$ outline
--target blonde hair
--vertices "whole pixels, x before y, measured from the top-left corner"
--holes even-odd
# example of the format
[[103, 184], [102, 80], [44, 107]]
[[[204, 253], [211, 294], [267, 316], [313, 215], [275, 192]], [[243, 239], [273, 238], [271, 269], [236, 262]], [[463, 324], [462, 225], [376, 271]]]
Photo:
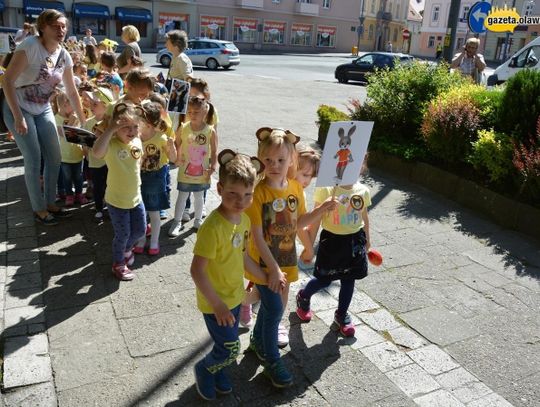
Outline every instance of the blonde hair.
[[292, 164], [289, 168], [287, 174], [287, 178], [291, 179], [295, 178], [297, 170], [297, 154], [295, 146], [292, 142], [289, 141], [287, 137], [278, 133], [272, 133], [264, 139], [259, 141], [258, 148], [257, 157], [264, 163], [263, 157], [267, 155], [269, 150], [273, 148], [280, 148], [281, 146], [285, 146], [291, 158]]
[[255, 184], [257, 177], [257, 172], [249, 157], [243, 154], [236, 154], [236, 156], [226, 163], [219, 166], [219, 182], [223, 185], [230, 183], [242, 183], [247, 187]]
[[[126, 119], [131, 122], [138, 122], [142, 119], [142, 115], [137, 113], [137, 111], [142, 109], [140, 107], [130, 103], [119, 102], [115, 106], [113, 110], [112, 118], [112, 122], [117, 121], [122, 118]], [[120, 106], [124, 109], [119, 109]]]
[[129, 42], [139, 42], [140, 40], [140, 34], [138, 30], [135, 26], [131, 25], [127, 25], [122, 28], [122, 35], [126, 37], [126, 40], [127, 38]]
[[311, 166], [313, 171], [311, 176], [316, 177], [318, 173], [321, 158], [320, 153], [311, 147], [304, 144], [300, 144], [296, 147], [298, 159], [298, 170], [302, 169], [307, 165]]
[[479, 48], [480, 44], [480, 39], [473, 37], [471, 37], [466, 40], [466, 45], [473, 44], [477, 45]]

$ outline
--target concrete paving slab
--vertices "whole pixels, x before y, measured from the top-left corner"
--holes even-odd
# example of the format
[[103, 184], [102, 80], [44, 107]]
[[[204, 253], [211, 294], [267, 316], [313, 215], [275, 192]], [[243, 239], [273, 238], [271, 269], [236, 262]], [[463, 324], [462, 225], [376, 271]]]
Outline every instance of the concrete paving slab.
[[22, 275], [28, 273], [36, 273], [40, 272], [40, 265], [39, 260], [31, 261], [25, 262], [18, 262], [11, 264], [7, 265], [7, 276]]
[[434, 375], [440, 374], [456, 368], [459, 366], [449, 355], [437, 346], [433, 344], [407, 352], [407, 355], [426, 371], [431, 374]]
[[43, 296], [40, 289], [38, 290], [31, 288], [30, 289], [16, 290], [10, 290], [6, 293], [5, 300], [5, 309], [27, 306], [32, 305], [43, 305]]
[[385, 342], [360, 349], [361, 352], [378, 368], [383, 372], [387, 372], [394, 369], [413, 363], [411, 359], [406, 354], [400, 350], [393, 344], [387, 341]]
[[460, 316], [457, 312], [449, 310], [441, 306], [436, 306], [399, 314], [399, 316], [408, 325], [432, 342], [441, 346], [443, 346], [470, 338], [479, 335], [480, 331], [476, 325]]
[[356, 331], [355, 335], [356, 341], [350, 346], [354, 349], [358, 349], [369, 346], [384, 342], [385, 338], [366, 325], [360, 325], [356, 327]]
[[504, 386], [497, 389], [497, 393], [509, 401], [516, 407], [528, 407], [532, 405], [539, 404], [540, 398], [540, 389], [538, 385], [540, 382], [540, 372], [538, 372], [517, 381], [513, 381], [508, 383]]
[[7, 277], [6, 282], [7, 288], [9, 291], [13, 291], [25, 289], [34, 288], [37, 290], [41, 290], [42, 286], [42, 278], [41, 273], [37, 272], [35, 273], [15, 274]]
[[23, 387], [9, 391], [4, 394], [4, 406], [7, 407], [58, 407], [56, 393], [52, 380], [47, 382]]
[[472, 401], [479, 399], [488, 394], [492, 393], [492, 390], [482, 383], [477, 378], [461, 367], [453, 370], [439, 375], [435, 378], [440, 385], [451, 393], [455, 397], [463, 403], [467, 404]]
[[497, 394], [493, 393], [478, 400], [472, 402], [467, 405], [467, 407], [511, 407], [513, 405]]
[[417, 397], [436, 390], [440, 388], [440, 385], [424, 370], [419, 366], [415, 364], [404, 366], [387, 372], [387, 377], [393, 382], [407, 395], [412, 398]]
[[373, 329], [377, 331], [387, 331], [399, 327], [400, 323], [395, 319], [393, 315], [389, 313], [385, 308], [376, 310], [365, 312], [358, 314], [359, 318]]
[[431, 407], [435, 406], [440, 407], [464, 407], [464, 405], [451, 395], [451, 394], [444, 390], [439, 390], [432, 393], [419, 397], [414, 400], [419, 406], [424, 407]]
[[[27, 386], [52, 380], [52, 373], [47, 335], [43, 334], [39, 334], [31, 337], [18, 337], [8, 338], [5, 340], [3, 381], [5, 389], [10, 389], [16, 387]], [[20, 368], [24, 365], [24, 369]]]
[[25, 306], [16, 308], [6, 309], [4, 314], [4, 318], [5, 328], [13, 327], [21, 325], [26, 325], [34, 323], [40, 323], [45, 322], [44, 309], [43, 307], [35, 305]]
[[[74, 388], [105, 379], [111, 379], [132, 372], [134, 367], [133, 362], [125, 346], [124, 339], [114, 316], [114, 312], [110, 303], [101, 303], [80, 307], [57, 310], [47, 313], [48, 332], [50, 341], [51, 357], [54, 370], [56, 387], [58, 391]], [[107, 355], [106, 359], [102, 355]]]
[[387, 334], [388, 334], [394, 344], [407, 349], [416, 349], [428, 345], [429, 342], [424, 338], [419, 335], [412, 330], [403, 326], [393, 329], [389, 330]]

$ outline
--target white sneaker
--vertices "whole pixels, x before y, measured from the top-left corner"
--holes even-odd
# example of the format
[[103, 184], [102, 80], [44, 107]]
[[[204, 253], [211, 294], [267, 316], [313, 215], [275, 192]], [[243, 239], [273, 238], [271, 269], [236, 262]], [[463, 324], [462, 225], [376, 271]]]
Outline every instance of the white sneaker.
[[182, 228], [182, 225], [180, 221], [174, 220], [173, 220], [169, 229], [168, 234], [171, 237], [178, 237]]
[[207, 215], [206, 207], [204, 205], [203, 207], [202, 214], [202, 218], [205, 218]]
[[202, 219], [196, 219], [195, 218], [193, 228], [198, 231], [201, 226], [203, 222]]
[[277, 344], [279, 348], [283, 348], [286, 347], [289, 343], [289, 329], [280, 323], [278, 329], [278, 337]]
[[97, 221], [101, 221], [103, 218], [103, 213], [100, 211], [99, 211], [95, 213], [94, 217]]
[[189, 208], [185, 208], [182, 215], [182, 222], [188, 222], [191, 220], [190, 211], [189, 213]]

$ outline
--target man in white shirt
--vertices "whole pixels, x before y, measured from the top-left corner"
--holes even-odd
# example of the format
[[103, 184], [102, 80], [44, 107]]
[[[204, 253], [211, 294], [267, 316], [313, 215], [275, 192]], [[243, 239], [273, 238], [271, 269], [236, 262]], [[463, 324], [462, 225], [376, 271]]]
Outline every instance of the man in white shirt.
[[97, 46], [97, 42], [95, 38], [92, 35], [92, 30], [90, 29], [86, 29], [86, 35], [87, 36], [83, 37], [82, 41], [85, 46], [89, 44], [91, 44], [95, 46]]

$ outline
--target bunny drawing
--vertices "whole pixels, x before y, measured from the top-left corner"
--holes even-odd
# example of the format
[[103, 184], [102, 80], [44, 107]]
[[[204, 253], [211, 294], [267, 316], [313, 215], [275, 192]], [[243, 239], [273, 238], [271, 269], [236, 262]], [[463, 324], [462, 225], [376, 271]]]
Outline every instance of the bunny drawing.
[[353, 157], [351, 152], [349, 148], [351, 144], [352, 140], [352, 136], [356, 129], [356, 125], [353, 125], [348, 132], [346, 136], [344, 128], [339, 128], [338, 135], [340, 139], [339, 144], [339, 150], [335, 153], [334, 159], [338, 159], [336, 167], [336, 174], [335, 181], [338, 182], [342, 180], [345, 170], [348, 164], [353, 161]]

